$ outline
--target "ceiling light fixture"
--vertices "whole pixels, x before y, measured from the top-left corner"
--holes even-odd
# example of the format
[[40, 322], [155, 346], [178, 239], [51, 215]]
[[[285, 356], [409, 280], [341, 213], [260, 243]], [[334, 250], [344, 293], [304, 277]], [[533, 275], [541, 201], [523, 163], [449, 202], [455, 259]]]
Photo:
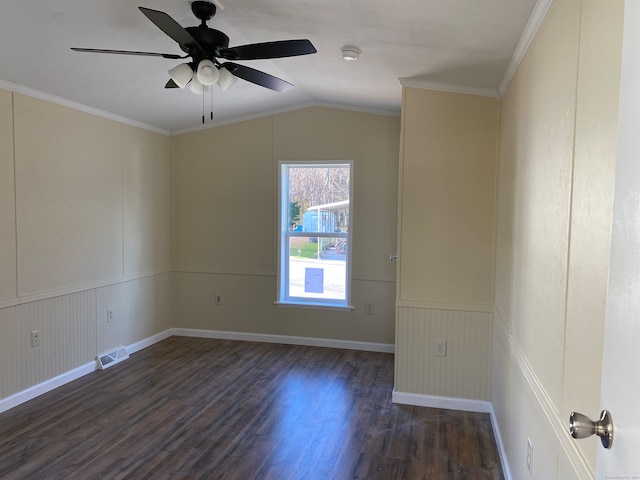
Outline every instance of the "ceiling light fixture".
[[217, 82], [219, 77], [218, 69], [211, 60], [205, 59], [199, 62], [197, 69], [196, 76], [199, 82], [203, 85], [210, 86]]
[[355, 61], [360, 57], [358, 56], [362, 53], [360, 49], [356, 47], [350, 46], [346, 46], [342, 48], [342, 55], [344, 60], [349, 61]]
[[191, 66], [187, 62], [179, 65], [168, 71], [171, 78], [176, 84], [179, 88], [183, 88], [190, 82], [193, 77], [194, 73]]
[[224, 67], [220, 67], [218, 70], [219, 74], [219, 77], [217, 82], [219, 87], [222, 91], [226, 91], [230, 86], [234, 84], [237, 79], [229, 70]]
[[195, 72], [191, 64], [185, 63], [179, 65], [168, 71], [171, 78], [179, 88], [184, 88], [188, 85], [192, 92], [198, 94], [203, 94], [209, 91], [211, 86], [215, 84], [224, 92], [237, 81], [237, 77], [230, 72], [227, 68], [223, 67], [218, 68], [212, 61], [204, 59], [200, 62]]
[[203, 85], [195, 75], [189, 85], [189, 87], [190, 91], [196, 94], [200, 95], [204, 95], [204, 94], [209, 92], [211, 88], [207, 85]]

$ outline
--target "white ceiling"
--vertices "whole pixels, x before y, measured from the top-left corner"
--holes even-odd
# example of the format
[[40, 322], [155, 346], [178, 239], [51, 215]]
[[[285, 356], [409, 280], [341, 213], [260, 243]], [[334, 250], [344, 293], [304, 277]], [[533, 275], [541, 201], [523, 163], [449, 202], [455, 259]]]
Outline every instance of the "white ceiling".
[[[535, 0], [313, 0], [221, 0], [225, 6], [207, 24], [231, 37], [229, 46], [277, 40], [308, 38], [319, 52], [312, 55], [279, 59], [240, 62], [291, 82], [297, 87], [282, 94], [239, 80], [225, 92], [215, 88], [213, 96], [214, 123], [310, 104], [329, 104], [380, 112], [399, 112], [401, 99], [400, 77], [408, 82], [466, 87], [496, 92], [536, 4]], [[168, 70], [183, 61], [161, 58], [72, 52], [69, 47], [129, 50], [182, 54], [181, 49], [138, 10], [138, 5], [166, 12], [184, 27], [199, 24], [185, 0], [4, 0], [0, 8], [0, 79], [18, 90], [32, 91], [63, 98], [168, 132], [184, 131], [201, 125], [203, 98], [185, 89], [164, 89]], [[345, 62], [339, 50], [346, 45], [356, 45], [363, 53], [357, 62]], [[208, 115], [210, 101], [207, 95], [204, 109]]]

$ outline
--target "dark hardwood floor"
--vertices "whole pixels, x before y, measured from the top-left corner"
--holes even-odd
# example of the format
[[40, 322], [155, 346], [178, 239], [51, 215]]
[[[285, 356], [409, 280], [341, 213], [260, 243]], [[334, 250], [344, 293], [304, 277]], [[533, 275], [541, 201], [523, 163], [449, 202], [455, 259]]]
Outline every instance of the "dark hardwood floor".
[[471, 413], [392, 404], [393, 356], [388, 354], [299, 346], [173, 337], [137, 353], [123, 363], [106, 370], [92, 373], [0, 415], [0, 479], [71, 479], [239, 479], [310, 480], [319, 479], [436, 479], [504, 479], [488, 414]]

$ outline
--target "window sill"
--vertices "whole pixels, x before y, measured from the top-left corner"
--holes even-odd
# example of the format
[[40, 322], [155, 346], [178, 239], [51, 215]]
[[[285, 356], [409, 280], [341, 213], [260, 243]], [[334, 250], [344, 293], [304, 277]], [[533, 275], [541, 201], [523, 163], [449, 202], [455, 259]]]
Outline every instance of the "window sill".
[[304, 308], [325, 309], [347, 311], [353, 310], [356, 307], [348, 305], [343, 305], [324, 303], [320, 303], [306, 302], [302, 303], [298, 302], [289, 302], [277, 301], [273, 303], [278, 307], [293, 308]]

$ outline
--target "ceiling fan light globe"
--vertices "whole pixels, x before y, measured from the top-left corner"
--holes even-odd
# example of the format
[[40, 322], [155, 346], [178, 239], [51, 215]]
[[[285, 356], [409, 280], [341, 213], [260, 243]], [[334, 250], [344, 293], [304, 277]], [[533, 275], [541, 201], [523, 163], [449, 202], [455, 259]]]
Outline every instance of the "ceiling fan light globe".
[[234, 84], [237, 79], [229, 70], [224, 67], [220, 67], [218, 71], [219, 73], [219, 77], [217, 82], [219, 87], [222, 91], [226, 91], [230, 86]]
[[193, 71], [190, 65], [185, 63], [179, 65], [168, 71], [171, 78], [180, 88], [184, 88], [193, 78]]
[[210, 88], [208, 85], [204, 85], [198, 80], [197, 75], [193, 77], [193, 78], [189, 85], [189, 87], [190, 91], [196, 94], [201, 95], [205, 94], [205, 93], [209, 92]]
[[211, 60], [204, 59], [198, 64], [196, 76], [199, 82], [203, 85], [207, 86], [212, 85], [217, 82], [219, 77], [219, 73], [217, 68]]

